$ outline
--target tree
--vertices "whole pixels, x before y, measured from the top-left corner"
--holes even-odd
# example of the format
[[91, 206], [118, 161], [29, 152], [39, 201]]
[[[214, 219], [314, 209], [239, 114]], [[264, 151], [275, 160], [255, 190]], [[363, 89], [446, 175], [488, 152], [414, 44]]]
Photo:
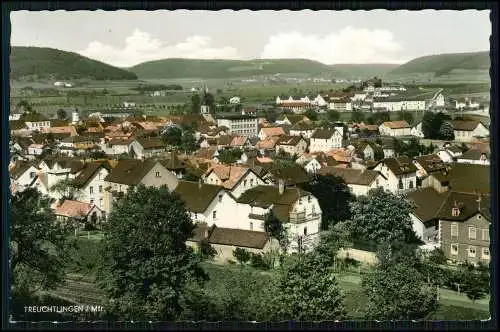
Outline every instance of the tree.
[[275, 109], [269, 109], [271, 110], [267, 110], [265, 114], [265, 117], [268, 122], [273, 123], [277, 120], [278, 114]]
[[198, 244], [198, 246], [199, 252], [203, 260], [204, 259], [212, 259], [217, 255], [217, 251], [210, 244], [207, 239], [202, 239]]
[[208, 106], [211, 111], [215, 110], [215, 97], [210, 93], [206, 93], [203, 98], [203, 103]]
[[162, 138], [165, 142], [166, 143], [172, 146], [176, 146], [177, 147], [181, 145], [182, 139], [182, 130], [179, 128], [174, 126], [167, 128], [167, 129], [162, 136]]
[[361, 282], [363, 293], [368, 297], [365, 306], [366, 319], [389, 320], [405, 320], [422, 319], [435, 310], [437, 306], [437, 299], [436, 288], [426, 284], [424, 276], [415, 268], [402, 263], [393, 264], [388, 267], [382, 267], [378, 266], [374, 271], [364, 275]]
[[351, 117], [351, 121], [355, 123], [359, 123], [364, 121], [365, 117], [365, 114], [363, 112], [359, 111], [353, 111]]
[[225, 149], [219, 152], [219, 154], [218, 158], [220, 162], [227, 164], [232, 164], [236, 162], [241, 156], [243, 152], [241, 151], [243, 150], [236, 148], [232, 148], [234, 149]]
[[283, 252], [287, 252], [288, 248], [290, 244], [288, 233], [282, 222], [278, 219], [272, 211], [266, 215], [264, 223], [264, 227], [266, 232], [268, 233], [269, 237], [273, 238], [277, 240]]
[[422, 131], [424, 135], [425, 138], [433, 138], [437, 136], [436, 134], [437, 134], [434, 127], [435, 118], [435, 114], [432, 112], [428, 111], [424, 113], [422, 120]]
[[61, 200], [73, 200], [78, 199], [81, 195], [82, 193], [80, 189], [77, 185], [74, 179], [63, 179], [54, 184], [51, 188], [50, 186], [49, 191], [57, 193], [61, 198]]
[[397, 120], [402, 121], [406, 121], [407, 123], [411, 125], [413, 123], [414, 119], [413, 114], [410, 112], [406, 111], [398, 111], [397, 114]]
[[305, 112], [305, 116], [306, 116], [312, 121], [316, 121], [318, 118], [318, 113], [315, 111], [311, 109], [309, 109]]
[[337, 261], [337, 256], [340, 249], [346, 248], [352, 246], [351, 235], [351, 228], [352, 226], [350, 222], [338, 222], [338, 223], [330, 227], [325, 231], [320, 234], [320, 238], [318, 243], [314, 249], [314, 252], [317, 257], [317, 260], [323, 265], [329, 267]]
[[401, 240], [407, 243], [411, 238], [411, 232], [413, 232], [412, 223], [410, 216], [412, 210], [412, 206], [410, 202], [401, 197], [384, 190], [383, 188], [377, 188], [370, 191], [367, 196], [361, 196], [350, 204], [352, 216], [354, 231], [356, 238], [377, 243], [387, 242], [391, 243], [396, 240]]
[[233, 255], [237, 261], [241, 264], [243, 264], [247, 263], [250, 259], [251, 258], [250, 253], [248, 250], [241, 248], [240, 249], [239, 247], [234, 250], [233, 251]]
[[453, 126], [450, 122], [444, 121], [446, 122], [443, 122], [439, 130], [439, 136], [444, 140], [454, 140], [455, 136], [454, 135], [454, 130]]
[[339, 121], [340, 117], [340, 112], [339, 112], [335, 110], [329, 110], [327, 114], [328, 120], [332, 122]]
[[[51, 202], [50, 198], [41, 194], [37, 189], [30, 188], [10, 196], [10, 249], [11, 253], [9, 274], [12, 299], [22, 308], [22, 304], [29, 305], [38, 290], [53, 289], [65, 279], [65, 273], [64, 268], [68, 257], [67, 253], [71, 246], [69, 239], [70, 231], [66, 224], [58, 222], [50, 206]], [[14, 310], [13, 315], [18, 316], [17, 310]], [[18, 313], [23, 314], [24, 310]]]
[[107, 306], [109, 313], [119, 319], [132, 320], [175, 320], [181, 311], [180, 298], [186, 284], [193, 280], [199, 280], [205, 276], [198, 264], [202, 259], [185, 243], [193, 234], [195, 228], [180, 196], [171, 193], [165, 185], [159, 188], [140, 186], [130, 189], [115, 205], [105, 226], [106, 235], [103, 241], [103, 265], [100, 270], [99, 284], [105, 292], [110, 301]]
[[314, 257], [307, 254], [302, 255], [294, 255], [286, 257], [276, 274], [272, 284], [272, 308], [275, 315], [272, 319], [277, 321], [286, 320], [310, 320], [314, 321], [325, 320], [339, 320], [343, 318], [345, 314], [341, 292], [334, 274], [320, 266], [318, 266]]
[[197, 94], [195, 94], [191, 96], [191, 113], [196, 114], [200, 112], [201, 100], [200, 96]]
[[197, 149], [196, 141], [194, 135], [194, 130], [190, 128], [183, 131], [182, 136], [180, 147], [183, 150], [187, 153], [189, 153]]
[[59, 109], [57, 112], [57, 118], [61, 120], [66, 120], [68, 117], [67, 112], [63, 109]]
[[318, 200], [318, 202], [322, 210], [322, 223], [321, 228], [326, 229], [330, 226], [340, 221], [349, 220], [351, 216], [350, 210], [345, 208], [349, 203], [353, 201], [354, 197], [349, 190], [343, 178], [331, 175], [315, 175], [312, 181], [308, 183], [304, 186], [304, 189], [312, 193]]

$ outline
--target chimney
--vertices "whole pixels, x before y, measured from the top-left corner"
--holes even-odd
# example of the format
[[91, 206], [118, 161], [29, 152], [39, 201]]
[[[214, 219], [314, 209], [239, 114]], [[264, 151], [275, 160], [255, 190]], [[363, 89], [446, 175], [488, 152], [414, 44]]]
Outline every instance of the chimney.
[[284, 193], [285, 187], [285, 181], [283, 179], [279, 179], [278, 182], [278, 187], [280, 196], [281, 195]]

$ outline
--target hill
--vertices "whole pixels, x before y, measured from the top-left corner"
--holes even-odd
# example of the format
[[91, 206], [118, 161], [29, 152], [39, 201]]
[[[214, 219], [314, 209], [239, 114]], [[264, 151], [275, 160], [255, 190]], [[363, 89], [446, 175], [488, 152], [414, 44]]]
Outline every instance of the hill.
[[142, 79], [163, 78], [232, 78], [280, 74], [319, 74], [328, 73], [332, 70], [326, 65], [316, 61], [299, 59], [255, 60], [211, 60], [170, 58], [170, 59], [157, 60], [142, 63], [128, 69]]
[[462, 69], [469, 70], [488, 70], [490, 66], [490, 59], [489, 52], [475, 52], [473, 53], [457, 53], [433, 55], [416, 58], [394, 69], [389, 73], [394, 75], [424, 73], [434, 73], [435, 76], [441, 76], [449, 73], [454, 70]]
[[333, 72], [337, 72], [345, 78], [358, 78], [363, 79], [370, 78], [376, 76], [380, 76], [384, 75], [388, 73], [399, 66], [398, 64], [336, 64], [330, 66]]
[[81, 79], [106, 80], [134, 80], [138, 78], [134, 73], [94, 60], [85, 57], [76, 53], [51, 48], [29, 47], [15, 47], [11, 47], [10, 60], [11, 79], [17, 80], [30, 79], [49, 79], [58, 80]]

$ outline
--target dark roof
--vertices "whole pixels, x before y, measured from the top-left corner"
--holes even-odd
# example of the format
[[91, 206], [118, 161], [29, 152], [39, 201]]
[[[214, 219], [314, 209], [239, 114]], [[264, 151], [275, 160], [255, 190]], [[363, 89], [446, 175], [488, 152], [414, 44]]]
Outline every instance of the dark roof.
[[427, 173], [429, 173], [444, 169], [446, 165], [440, 158], [437, 154], [431, 154], [427, 155], [424, 155], [416, 157], [415, 156], [415, 160], [422, 166]]
[[144, 149], [149, 149], [164, 148], [165, 144], [161, 138], [157, 137], [137, 137], [136, 140]]
[[381, 163], [383, 163], [396, 175], [406, 174], [416, 172], [417, 170], [416, 166], [415, 166], [407, 156], [401, 156], [397, 158], [388, 158], [381, 161]]
[[479, 124], [481, 122], [477, 121], [463, 121], [455, 120], [451, 120], [447, 122], [449, 122], [451, 123], [454, 129], [454, 130], [465, 131], [471, 131], [475, 129]]
[[68, 120], [52, 119], [50, 121], [51, 127], [65, 127], [69, 125], [69, 124]]
[[290, 128], [290, 130], [303, 131], [310, 130], [314, 130], [316, 127], [314, 123], [309, 121], [300, 121], [296, 123]]
[[36, 163], [33, 162], [17, 161], [14, 166], [9, 171], [10, 176], [15, 179], [19, 178], [21, 176], [32, 166], [36, 168], [38, 168], [36, 164]]
[[105, 167], [102, 162], [93, 162], [91, 163], [86, 163], [81, 171], [75, 179], [74, 181], [76, 186], [81, 188], [82, 187], [83, 187], [92, 179], [99, 169]]
[[[475, 194], [463, 193], [453, 191], [449, 191], [447, 196], [437, 214], [440, 219], [454, 221], [464, 221], [476, 215], [479, 211], [479, 204], [478, 200], [479, 196]], [[489, 195], [481, 196], [481, 214], [484, 210], [488, 211], [490, 207], [490, 199]], [[460, 209], [460, 213], [457, 217], [452, 215], [452, 208], [457, 207]], [[483, 216], [487, 217], [490, 215], [488, 212]]]
[[9, 124], [10, 130], [16, 130], [25, 129], [26, 127], [25, 122], [21, 120], [12, 120], [8, 122], [10, 123]]
[[68, 136], [62, 139], [61, 142], [70, 143], [92, 142], [93, 142], [97, 140], [95, 137], [88, 136], [86, 135], [84, 136]]
[[458, 159], [475, 160], [480, 160], [483, 154], [480, 150], [474, 149], [469, 149], [469, 150], [463, 153]]
[[220, 114], [216, 114], [216, 119], [228, 119], [232, 120], [241, 119], [257, 119], [257, 117], [253, 115], [247, 114], [244, 115], [239, 113], [218, 113]]
[[294, 185], [298, 184], [307, 183], [311, 180], [311, 177], [300, 165], [296, 164], [281, 168], [276, 167], [274, 163], [265, 163], [261, 165], [276, 179], [281, 179], [285, 180], [285, 185]]
[[147, 160], [124, 159], [119, 161], [117, 165], [113, 168], [105, 179], [106, 181], [116, 183], [128, 185], [138, 185], [147, 173], [156, 165], [157, 161]]
[[446, 148], [446, 149], [454, 153], [461, 153], [462, 151], [463, 150], [459, 147], [454, 145], [452, 145]]
[[432, 176], [442, 183], [440, 184], [450, 186], [453, 191], [469, 193], [479, 192], [484, 193], [490, 193], [491, 188], [490, 177], [490, 168], [488, 165], [466, 164], [455, 163], [448, 169], [433, 173]]
[[214, 185], [197, 182], [189, 181], [179, 181], [178, 185], [174, 191], [175, 192], [180, 195], [180, 196], [185, 203], [187, 210], [194, 213], [203, 213], [208, 207], [216, 196], [224, 187]]
[[376, 178], [380, 173], [372, 170], [366, 170], [347, 168], [334, 167], [330, 166], [325, 166], [320, 169], [319, 173], [323, 175], [332, 175], [342, 177], [347, 184], [366, 185], [370, 185], [374, 182]]
[[216, 144], [219, 145], [223, 146], [226, 145], [230, 145], [233, 139], [233, 136], [231, 135], [222, 135], [216, 139]]
[[311, 138], [318, 139], [329, 139], [333, 136], [335, 132], [334, 130], [322, 129], [317, 129], [313, 134], [311, 137]]
[[437, 218], [437, 215], [446, 198], [449, 193], [439, 193], [431, 187], [426, 188], [418, 189], [407, 194], [407, 199], [411, 201], [416, 205], [415, 209], [413, 213], [424, 223]]
[[270, 186], [262, 185], [250, 189], [244, 192], [238, 199], [238, 203], [247, 204], [267, 208], [273, 205], [273, 212], [278, 219], [283, 222], [289, 222], [289, 215], [293, 205], [300, 197], [309, 196], [311, 193], [295, 187], [294, 188], [286, 187], [282, 195], [281, 193], [280, 195], [278, 186]]
[[27, 113], [22, 115], [21, 114], [20, 120], [26, 122], [33, 122], [50, 121], [46, 117], [41, 114], [37, 113]]
[[402, 120], [400, 121], [393, 121], [383, 122], [383, 125], [391, 129], [398, 129], [407, 128], [411, 128], [411, 127], [406, 121]]
[[240, 229], [235, 229], [214, 227], [208, 239], [209, 243], [213, 244], [226, 245], [247, 248], [263, 249], [269, 240], [269, 237], [266, 232], [252, 231]]
[[210, 226], [210, 227], [204, 222], [199, 222], [195, 224], [195, 228], [193, 232], [193, 236], [189, 237], [187, 241], [199, 242], [206, 238], [207, 238], [207, 231], [209, 235], [215, 227], [215, 225]]
[[293, 125], [300, 121], [301, 121], [304, 119], [304, 115], [294, 114], [285, 114], [287, 115], [280, 116], [279, 119], [283, 121], [285, 118]]
[[283, 136], [285, 135], [281, 136], [280, 137], [276, 143], [276, 145], [283, 145], [296, 146], [303, 138], [300, 136]]
[[84, 163], [81, 159], [75, 158], [71, 158], [55, 156], [49, 155], [50, 156], [46, 156], [43, 160], [47, 165], [48, 167], [52, 169], [54, 167], [55, 163], [59, 164], [62, 168], [69, 168], [71, 173], [76, 173], [83, 169], [84, 165]]
[[163, 165], [163, 166], [169, 170], [177, 170], [186, 169], [186, 165], [181, 161], [179, 159], [176, 152], [172, 152], [168, 158], [162, 159], [158, 161]]

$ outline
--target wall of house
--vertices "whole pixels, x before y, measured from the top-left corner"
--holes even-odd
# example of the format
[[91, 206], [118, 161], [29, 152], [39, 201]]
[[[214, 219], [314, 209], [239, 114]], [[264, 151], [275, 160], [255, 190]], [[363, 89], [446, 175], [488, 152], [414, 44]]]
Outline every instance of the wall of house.
[[[217, 251], [217, 256], [216, 254], [215, 260], [221, 262], [225, 262], [228, 260], [236, 261], [236, 259], [233, 254], [233, 251], [238, 247], [229, 245], [211, 244], [213, 248]], [[243, 248], [250, 252], [257, 254], [261, 254], [267, 251], [269, 247], [266, 243], [266, 245], [263, 249], [249, 248]]]
[[78, 200], [87, 203], [94, 204], [99, 208], [107, 212], [104, 200], [105, 200], [105, 193], [106, 183], [105, 178], [109, 173], [107, 169], [102, 166], [94, 175], [88, 183], [83, 187], [81, 191], [82, 193]]
[[24, 172], [15, 182], [16, 185], [20, 191], [26, 188], [32, 183], [34, 178], [37, 176], [38, 170], [33, 166], [32, 166]]
[[314, 130], [290, 130], [290, 135], [293, 136], [300, 136], [310, 139], [312, 135], [314, 132]]
[[314, 173], [318, 172], [321, 168], [322, 167], [320, 163], [315, 159], [312, 159], [311, 161], [306, 164], [304, 168], [309, 173]]
[[342, 138], [339, 134], [335, 134], [332, 138], [328, 139], [323, 139], [311, 138], [311, 142], [309, 148], [310, 152], [327, 152], [341, 147], [342, 145]]
[[488, 137], [490, 136], [488, 128], [487, 128], [482, 124], [480, 123], [472, 132], [472, 136], [475, 137]]
[[41, 155], [43, 151], [43, 148], [38, 148], [28, 147], [28, 154], [31, 155]]
[[[150, 186], [159, 188], [163, 185], [167, 185], [168, 189], [172, 191], [177, 187], [179, 179], [171, 172], [159, 163], [157, 162], [152, 168], [144, 177], [141, 181], [141, 183], [148, 187]], [[158, 171], [160, 173], [158, 178], [156, 175]]]
[[253, 172], [248, 172], [235, 187], [231, 190], [231, 194], [236, 198], [238, 198], [247, 190], [256, 187], [260, 185], [265, 185], [266, 183], [259, 177]]
[[[387, 180], [385, 188], [393, 193], [397, 193], [398, 192], [416, 188], [416, 172], [406, 174], [398, 175], [397, 176], [385, 165], [381, 163], [375, 167], [374, 171], [379, 171]], [[403, 189], [399, 189], [399, 182], [400, 178], [403, 183]]]
[[305, 152], [307, 148], [307, 144], [306, 141], [302, 140], [295, 146], [291, 145], [276, 145], [276, 151], [278, 154], [280, 150], [282, 150], [291, 155], [301, 155]]
[[[488, 262], [491, 254], [487, 256], [483, 256], [483, 249], [489, 250], [490, 243], [489, 236], [485, 239], [483, 237], [483, 230], [487, 230], [489, 234], [490, 222], [488, 220], [479, 214], [477, 214], [464, 222], [455, 222], [458, 226], [458, 237], [452, 237], [451, 234], [452, 221], [444, 220], [439, 220], [439, 233], [441, 248], [448, 259], [458, 261], [464, 261], [477, 262], [479, 261]], [[476, 228], [476, 239], [474, 240], [469, 238], [469, 226]], [[451, 251], [452, 244], [458, 245], [458, 253], [454, 255]], [[469, 248], [473, 247], [477, 250], [473, 257], [469, 256]]]

